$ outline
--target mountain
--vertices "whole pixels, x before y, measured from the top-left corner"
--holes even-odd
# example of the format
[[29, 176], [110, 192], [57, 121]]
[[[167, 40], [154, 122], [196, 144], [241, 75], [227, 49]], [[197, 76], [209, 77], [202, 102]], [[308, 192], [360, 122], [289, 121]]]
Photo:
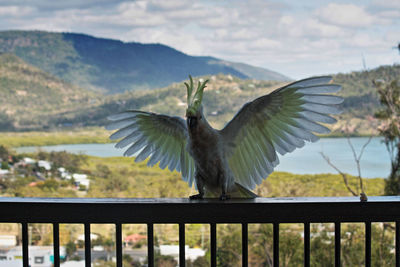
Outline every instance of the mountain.
[[174, 82], [178, 82], [187, 78], [188, 74], [199, 76], [222, 73], [245, 79], [256, 79], [286, 81], [290, 80], [290, 78], [269, 70], [240, 63], [234, 63], [210, 57], [200, 57], [190, 56], [162, 44], [144, 44], [132, 42], [126, 43], [116, 40], [92, 37], [88, 35], [71, 33], [54, 33], [39, 31], [1, 31], [0, 36], [0, 52], [7, 53], [13, 53], [28, 63], [77, 86], [112, 94], [141, 89], [151, 89], [164, 87]]
[[48, 125], [48, 118], [53, 117], [57, 117], [59, 113], [66, 113], [79, 107], [84, 106], [90, 106], [100, 100], [94, 93], [79, 88], [61, 80], [35, 67], [28, 64], [13, 54], [0, 54], [0, 127], [2, 131], [15, 129], [46, 128]]
[[[128, 109], [139, 109], [149, 111], [183, 116], [186, 108], [186, 91], [181, 81], [173, 83], [165, 87], [152, 90], [135, 90], [119, 94], [105, 95], [97, 91], [91, 91], [86, 88], [73, 85], [29, 63], [13, 54], [3, 53], [0, 57], [0, 131], [13, 130], [26, 130], [35, 129], [40, 130], [58, 128], [62, 126], [103, 126], [108, 123], [106, 117], [111, 114]], [[346, 98], [343, 104], [344, 112], [337, 116], [339, 122], [331, 126], [334, 133], [339, 134], [344, 133], [357, 135], [375, 133], [379, 123], [374, 117], [374, 113], [379, 107], [379, 101], [372, 80], [381, 79], [388, 81], [400, 78], [400, 65], [394, 65], [358, 72], [334, 74], [334, 82], [342, 85], [343, 89], [338, 93]], [[218, 74], [201, 76], [195, 78], [211, 79], [204, 97], [205, 113], [212, 125], [218, 128], [223, 127], [246, 102], [270, 92], [276, 88], [285, 84], [285, 82], [248, 79], [241, 79], [231, 75]], [[53, 62], [63, 61], [62, 55], [71, 54], [70, 47], [61, 45], [66, 43], [59, 38], [57, 45], [49, 46], [48, 54], [53, 56]], [[25, 43], [25, 38], [0, 44], [0, 46], [12, 47], [15, 41], [20, 46], [36, 47], [40, 51], [39, 46], [32, 42]], [[70, 61], [71, 66], [64, 68], [76, 71], [80, 70], [82, 79], [86, 77], [83, 72], [84, 68], [81, 61], [77, 60], [75, 65]], [[215, 59], [209, 57], [201, 59], [212, 64], [228, 64], [222, 62], [216, 63]], [[246, 66], [239, 63], [231, 63], [243, 67], [242, 72], [251, 71]], [[56, 42], [52, 34], [48, 34], [48, 43]], [[51, 47], [58, 47], [58, 53], [51, 51]], [[52, 65], [43, 59], [43, 64]], [[78, 76], [75, 80], [80, 83]]]

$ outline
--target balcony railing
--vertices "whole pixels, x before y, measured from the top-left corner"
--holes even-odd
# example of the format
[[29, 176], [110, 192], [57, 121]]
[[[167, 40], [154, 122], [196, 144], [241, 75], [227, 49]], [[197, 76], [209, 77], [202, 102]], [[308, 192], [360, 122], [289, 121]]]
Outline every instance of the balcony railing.
[[354, 222], [361, 222], [365, 224], [365, 266], [371, 266], [371, 222], [396, 222], [395, 253], [396, 266], [400, 266], [400, 197], [370, 197], [367, 202], [361, 202], [357, 197], [328, 197], [324, 198], [257, 198], [253, 200], [242, 200], [234, 199], [226, 201], [220, 201], [215, 199], [201, 200], [177, 199], [131, 199], [61, 198], [57, 199], [47, 198], [0, 198], [0, 223], [22, 223], [22, 234], [23, 266], [28, 267], [28, 223], [53, 223], [54, 267], [60, 266], [59, 247], [59, 223], [84, 223], [85, 243], [85, 266], [91, 266], [91, 255], [90, 224], [105, 223], [116, 224], [116, 267], [122, 267], [122, 224], [133, 223], [147, 223], [148, 247], [148, 266], [154, 266], [154, 235], [153, 226], [157, 223], [175, 223], [179, 225], [179, 266], [185, 266], [185, 224], [194, 223], [202, 223], [210, 225], [211, 266], [216, 266], [217, 258], [217, 231], [216, 225], [220, 223], [238, 223], [242, 225], [242, 266], [248, 266], [248, 223], [273, 223], [273, 266], [279, 266], [279, 223], [304, 223], [304, 266], [310, 266], [310, 223], [335, 223], [335, 266], [340, 266], [341, 249], [340, 239], [341, 223]]

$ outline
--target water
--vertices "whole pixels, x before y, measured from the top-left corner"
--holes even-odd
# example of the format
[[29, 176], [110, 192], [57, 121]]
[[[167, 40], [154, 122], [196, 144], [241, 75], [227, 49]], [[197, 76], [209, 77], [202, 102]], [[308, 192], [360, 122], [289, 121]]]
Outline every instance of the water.
[[[357, 169], [350, 146], [349, 146], [346, 138], [324, 138], [315, 143], [307, 143], [304, 147], [293, 152], [280, 157], [280, 163], [275, 170], [301, 174], [336, 173], [336, 171], [320, 156], [320, 151], [330, 158], [331, 162], [337, 166], [342, 171], [353, 175], [357, 175]], [[381, 177], [387, 177], [390, 172], [390, 163], [389, 156], [381, 138], [373, 138], [364, 151], [361, 161], [361, 167], [362, 177], [368, 178]], [[44, 151], [66, 151], [72, 153], [80, 153], [92, 156], [105, 157], [111, 157], [122, 156], [125, 150], [116, 149], [113, 144], [69, 144], [65, 145], [47, 146], [40, 147]], [[364, 137], [350, 138], [357, 153], [359, 153], [363, 145], [367, 142], [368, 138]], [[36, 152], [39, 147], [21, 147], [16, 150], [20, 153], [27, 152]]]

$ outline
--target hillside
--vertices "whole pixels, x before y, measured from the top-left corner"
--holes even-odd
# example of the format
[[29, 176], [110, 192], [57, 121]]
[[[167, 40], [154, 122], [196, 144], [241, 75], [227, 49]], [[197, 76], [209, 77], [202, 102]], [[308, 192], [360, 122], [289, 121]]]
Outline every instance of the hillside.
[[[400, 77], [400, 66], [384, 66], [373, 70], [334, 75], [333, 82], [342, 85], [343, 89], [338, 93], [345, 98], [343, 105], [343, 113], [337, 116], [338, 122], [331, 126], [334, 135], [348, 134], [353, 135], [364, 135], [377, 134], [376, 130], [379, 123], [373, 116], [379, 105], [378, 97], [371, 80], [380, 79], [388, 81]], [[78, 110], [74, 113], [69, 113], [53, 122], [57, 124], [62, 123], [75, 123], [80, 120], [85, 122], [92, 126], [108, 124], [106, 117], [111, 114], [128, 109], [139, 109], [152, 112], [183, 116], [186, 108], [186, 92], [181, 82], [173, 84], [167, 87], [151, 91], [137, 91], [111, 97], [97, 107]], [[230, 120], [241, 107], [245, 103], [270, 92], [285, 83], [272, 81], [244, 80], [231, 76], [221, 75], [203, 76], [205, 78], [211, 79], [204, 95], [204, 107], [207, 118], [214, 127], [221, 128]]]
[[[63, 117], [52, 121], [52, 124], [74, 124], [80, 121], [85, 123], [90, 126], [105, 125], [110, 122], [105, 118], [112, 114], [129, 109], [135, 109], [178, 116], [184, 116], [187, 105], [186, 102], [186, 90], [181, 82], [179, 83], [174, 83], [167, 87], [151, 91], [135, 91], [126, 93], [121, 95], [111, 96], [102, 104], [96, 107], [80, 109], [73, 113], [65, 113]], [[210, 79], [203, 98], [204, 110], [207, 119], [214, 127], [221, 128], [228, 122], [241, 107], [245, 103], [259, 96], [270, 92], [278, 86], [283, 84], [281, 82], [271, 81], [243, 80], [235, 77], [221, 75], [203, 76], [203, 79]]]
[[[128, 109], [138, 109], [160, 113], [183, 116], [186, 108], [186, 91], [183, 85], [183, 80], [160, 89], [150, 90], [139, 90], [113, 95], [105, 95], [72, 85], [27, 63], [20, 58], [12, 54], [0, 54], [0, 131], [21, 130], [43, 130], [59, 128], [63, 126], [103, 126], [108, 123], [106, 119], [108, 115]], [[343, 108], [344, 112], [338, 116], [338, 123], [331, 126], [334, 135], [348, 134], [353, 135], [364, 135], [375, 134], [379, 123], [373, 116], [380, 103], [371, 80], [382, 79], [387, 81], [400, 78], [400, 65], [381, 67], [366, 71], [334, 75], [334, 82], [342, 85], [343, 89], [339, 94], [345, 97]], [[212, 125], [218, 128], [222, 128], [246, 102], [270, 92], [285, 83], [276, 81], [263, 81], [252, 79], [241, 79], [231, 75], [219, 75], [200, 76], [210, 80], [204, 99], [205, 114]], [[247, 71], [245, 64], [239, 64]], [[212, 57], [206, 60], [212, 61]]]
[[186, 79], [189, 72], [194, 76], [198, 76], [222, 73], [229, 74], [242, 78], [250, 78], [285, 81], [290, 79], [282, 75], [262, 68], [239, 63], [235, 63], [209, 57], [196, 57], [187, 55], [170, 47], [160, 44], [125, 43], [121, 41], [94, 37], [82, 34], [68, 33], [53, 33], [37, 31], [2, 31], [0, 35], [0, 52], [13, 53], [27, 62], [55, 76], [78, 86], [111, 94], [140, 89], [151, 89], [164, 87], [172, 83]]
[[343, 104], [342, 104], [344, 112], [338, 117], [339, 121], [333, 128], [346, 133], [355, 135], [362, 134], [376, 134], [379, 123], [374, 117], [374, 115], [380, 104], [376, 89], [373, 84], [373, 80], [382, 80], [386, 82], [397, 79], [400, 83], [400, 65], [394, 65], [392, 66], [383, 66], [373, 69], [365, 71], [346, 73], [341, 73], [334, 75], [334, 82], [343, 86], [343, 88], [340, 93], [345, 99]]
[[10, 54], [0, 54], [0, 127], [2, 131], [15, 129], [44, 128], [48, 127], [48, 118], [57, 116], [60, 113], [67, 113], [83, 105], [88, 106], [99, 101], [99, 98], [94, 94], [67, 83], [39, 69], [28, 64], [14, 55]]

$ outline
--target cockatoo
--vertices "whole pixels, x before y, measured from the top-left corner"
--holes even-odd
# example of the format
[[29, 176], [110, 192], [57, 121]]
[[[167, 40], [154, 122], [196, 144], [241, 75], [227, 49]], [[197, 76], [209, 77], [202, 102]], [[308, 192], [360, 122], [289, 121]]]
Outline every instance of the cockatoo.
[[136, 155], [135, 161], [139, 162], [149, 158], [147, 165], [152, 166], [158, 163], [161, 169], [168, 167], [170, 171], [176, 170], [182, 174], [182, 179], [192, 187], [193, 181], [199, 193], [189, 197], [193, 199], [201, 199], [205, 197], [218, 197], [222, 200], [229, 198], [253, 198], [258, 196], [251, 191], [265, 179], [272, 172], [279, 162], [277, 153], [283, 155], [305, 145], [305, 141], [315, 142], [319, 138], [312, 133], [329, 134], [329, 129], [319, 123], [333, 123], [337, 121], [328, 114], [339, 114], [340, 110], [338, 106], [344, 99], [330, 94], [341, 90], [341, 85], [331, 84], [332, 77], [327, 76], [310, 78], [291, 83], [245, 104], [234, 117], [222, 130], [213, 129], [207, 121], [203, 113], [202, 102], [203, 93], [208, 81], [198, 82], [195, 93], [193, 78], [189, 76], [190, 82], [185, 84], [187, 91], [187, 102], [186, 119], [136, 110], [130, 110], [107, 117], [112, 121], [106, 128], [110, 130], [118, 130], [109, 137], [113, 140], [124, 138], [116, 144], [117, 148], [129, 147], [123, 155], [128, 156]]

